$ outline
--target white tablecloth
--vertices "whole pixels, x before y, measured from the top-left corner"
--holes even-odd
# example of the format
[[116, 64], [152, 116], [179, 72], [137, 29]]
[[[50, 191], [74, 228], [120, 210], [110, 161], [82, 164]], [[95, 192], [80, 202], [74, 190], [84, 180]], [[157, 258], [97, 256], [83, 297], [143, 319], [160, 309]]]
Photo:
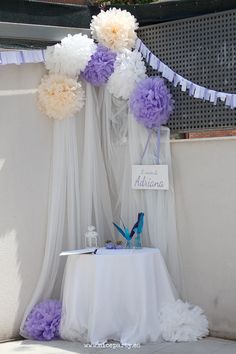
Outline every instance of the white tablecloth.
[[72, 255], [68, 257], [64, 277], [62, 315], [60, 332], [63, 339], [86, 342], [94, 344], [103, 343], [110, 339], [119, 341], [123, 344], [131, 344], [144, 343], [148, 341], [157, 341], [160, 336], [160, 327], [159, 312], [162, 305], [166, 303], [173, 303], [176, 299], [174, 289], [164, 261], [159, 249], [145, 248], [138, 250], [134, 249], [114, 250], [99, 249], [96, 255]]

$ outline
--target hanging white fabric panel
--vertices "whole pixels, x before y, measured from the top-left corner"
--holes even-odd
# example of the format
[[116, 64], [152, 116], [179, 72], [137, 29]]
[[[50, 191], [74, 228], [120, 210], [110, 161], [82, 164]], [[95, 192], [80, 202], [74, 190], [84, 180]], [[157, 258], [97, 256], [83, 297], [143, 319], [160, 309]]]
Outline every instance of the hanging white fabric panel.
[[81, 213], [82, 233], [84, 233], [89, 225], [96, 225], [100, 238], [101, 245], [103, 245], [105, 240], [109, 239], [110, 240], [114, 239], [112, 223], [112, 211], [106, 171], [101, 146], [101, 128], [96, 89], [89, 84], [86, 84], [86, 98], [85, 115], [84, 138], [81, 178]]
[[[131, 166], [134, 164], [140, 164], [141, 159], [148, 137], [148, 130], [141, 125], [137, 123], [131, 113], [129, 113], [127, 101], [116, 100], [110, 95], [106, 89], [102, 89], [99, 97], [102, 117], [102, 134], [103, 148], [108, 174], [110, 188], [110, 192], [113, 198], [113, 216], [118, 223], [120, 217], [128, 227], [132, 227], [137, 217], [139, 211], [145, 212], [145, 219], [143, 235], [143, 245], [150, 247], [156, 247], [160, 249], [168, 267], [169, 271], [178, 290], [183, 294], [183, 288], [181, 276], [181, 262], [179, 254], [179, 250], [176, 227], [174, 190], [170, 148], [169, 129], [165, 127], [161, 127], [160, 160], [160, 164], [167, 164], [169, 169], [169, 191], [164, 191], [132, 190], [131, 185]], [[156, 164], [156, 147], [157, 137], [153, 132], [147, 150], [142, 162], [144, 164]]]
[[30, 302], [25, 312], [21, 327], [21, 334], [25, 337], [27, 337], [23, 327], [25, 319], [35, 304], [46, 298], [52, 297], [59, 297], [61, 284], [61, 276], [59, 276], [59, 270], [64, 268], [63, 265], [64, 259], [59, 257], [59, 253], [66, 247], [68, 249], [73, 249], [80, 246], [80, 241], [79, 202], [79, 191], [78, 158], [76, 128], [76, 118], [60, 121], [54, 121], [52, 162], [51, 169], [51, 179], [49, 192], [48, 220], [45, 253], [41, 273], [37, 285]]
[[[170, 148], [170, 133], [168, 127], [161, 127], [160, 157], [160, 164], [167, 164], [169, 175], [169, 191], [162, 190], [156, 191], [147, 190], [139, 191], [132, 191], [133, 197], [136, 203], [139, 202], [145, 212], [146, 218], [146, 226], [144, 232], [144, 244], [150, 246], [159, 248], [163, 255], [173, 280], [178, 290], [183, 293], [183, 287], [181, 273], [181, 262], [177, 235], [175, 211], [175, 202], [173, 178], [172, 166]], [[128, 117], [129, 131], [129, 149], [131, 164], [139, 164], [142, 156], [149, 133], [144, 127], [137, 123], [130, 113]], [[153, 132], [145, 155], [142, 164], [156, 164], [157, 137], [156, 133]], [[131, 179], [129, 184], [131, 187]], [[123, 204], [126, 202], [123, 199]]]
[[51, 170], [51, 179], [49, 190], [48, 220], [45, 253], [40, 277], [33, 295], [24, 315], [21, 327], [21, 334], [26, 337], [23, 326], [26, 318], [34, 305], [46, 298], [59, 298], [65, 261], [65, 257], [59, 257], [60, 251], [80, 248], [84, 246], [83, 237], [88, 225], [96, 225], [102, 245], [106, 239], [114, 239], [112, 223], [112, 211], [105, 166], [101, 146], [101, 136], [100, 117], [98, 113], [97, 95], [95, 89], [90, 84], [86, 84], [86, 102], [85, 107], [77, 117], [54, 122], [52, 163]]
[[127, 101], [119, 100], [111, 96], [106, 88], [101, 88], [99, 94], [99, 102], [101, 118], [101, 127], [102, 135], [101, 139], [104, 158], [107, 174], [112, 206], [113, 221], [119, 223], [121, 214], [120, 205], [121, 192], [123, 191], [122, 186], [125, 181], [124, 175], [126, 172], [126, 168], [127, 164], [125, 160], [129, 159], [128, 152], [128, 125], [127, 116], [128, 112]]

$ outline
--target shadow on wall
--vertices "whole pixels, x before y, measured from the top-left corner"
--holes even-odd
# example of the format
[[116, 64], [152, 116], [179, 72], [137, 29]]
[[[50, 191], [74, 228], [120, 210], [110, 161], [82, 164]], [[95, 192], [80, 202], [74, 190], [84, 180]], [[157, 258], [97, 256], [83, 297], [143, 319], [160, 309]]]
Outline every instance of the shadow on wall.
[[18, 337], [20, 324], [25, 309], [37, 282], [43, 257], [46, 231], [48, 196], [51, 151], [52, 123], [41, 115], [37, 109], [36, 95], [7, 96], [1, 98], [1, 90], [36, 88], [44, 71], [42, 64], [28, 64], [19, 66], [11, 65], [1, 67], [0, 98], [1, 109], [0, 118], [0, 271], [0, 341]]
[[18, 307], [19, 309], [20, 288], [21, 287], [17, 285], [22, 283], [20, 271], [20, 265], [18, 259], [18, 254], [17, 237], [16, 230], [12, 229], [13, 230], [7, 230], [0, 235], [1, 252], [0, 256], [1, 282], [1, 292], [0, 296], [1, 314], [0, 320], [1, 336], [0, 340], [3, 339], [7, 339], [11, 335], [16, 336], [12, 331], [12, 325], [16, 325], [19, 320], [17, 319]]

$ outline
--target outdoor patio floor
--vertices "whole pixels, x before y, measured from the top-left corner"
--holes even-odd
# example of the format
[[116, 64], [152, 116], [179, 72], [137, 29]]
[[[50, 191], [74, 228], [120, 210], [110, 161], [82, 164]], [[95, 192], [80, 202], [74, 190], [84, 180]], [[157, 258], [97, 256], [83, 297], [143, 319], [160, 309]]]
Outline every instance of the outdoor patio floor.
[[132, 349], [123, 348], [113, 349], [109, 348], [105, 349], [97, 348], [87, 348], [83, 345], [79, 343], [64, 341], [39, 342], [27, 340], [7, 342], [0, 344], [0, 354], [36, 354], [71, 354], [75, 353], [84, 354], [102, 353], [111, 354], [109, 353], [119, 354], [128, 352], [134, 354], [138, 353], [141, 354], [236, 354], [236, 341], [232, 341], [214, 338], [210, 337], [200, 341], [191, 343], [168, 343], [166, 342], [162, 343], [148, 344], [140, 346], [140, 348], [130, 348]]

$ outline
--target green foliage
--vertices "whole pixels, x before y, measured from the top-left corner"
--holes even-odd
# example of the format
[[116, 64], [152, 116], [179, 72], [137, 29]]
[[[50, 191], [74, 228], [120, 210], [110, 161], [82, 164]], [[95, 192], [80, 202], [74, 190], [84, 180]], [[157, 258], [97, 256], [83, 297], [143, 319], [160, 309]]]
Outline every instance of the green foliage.
[[119, 5], [130, 5], [141, 4], [145, 4], [153, 2], [152, 0], [108, 0], [110, 1], [104, 0], [95, 0], [94, 3], [94, 5], [104, 6]]

